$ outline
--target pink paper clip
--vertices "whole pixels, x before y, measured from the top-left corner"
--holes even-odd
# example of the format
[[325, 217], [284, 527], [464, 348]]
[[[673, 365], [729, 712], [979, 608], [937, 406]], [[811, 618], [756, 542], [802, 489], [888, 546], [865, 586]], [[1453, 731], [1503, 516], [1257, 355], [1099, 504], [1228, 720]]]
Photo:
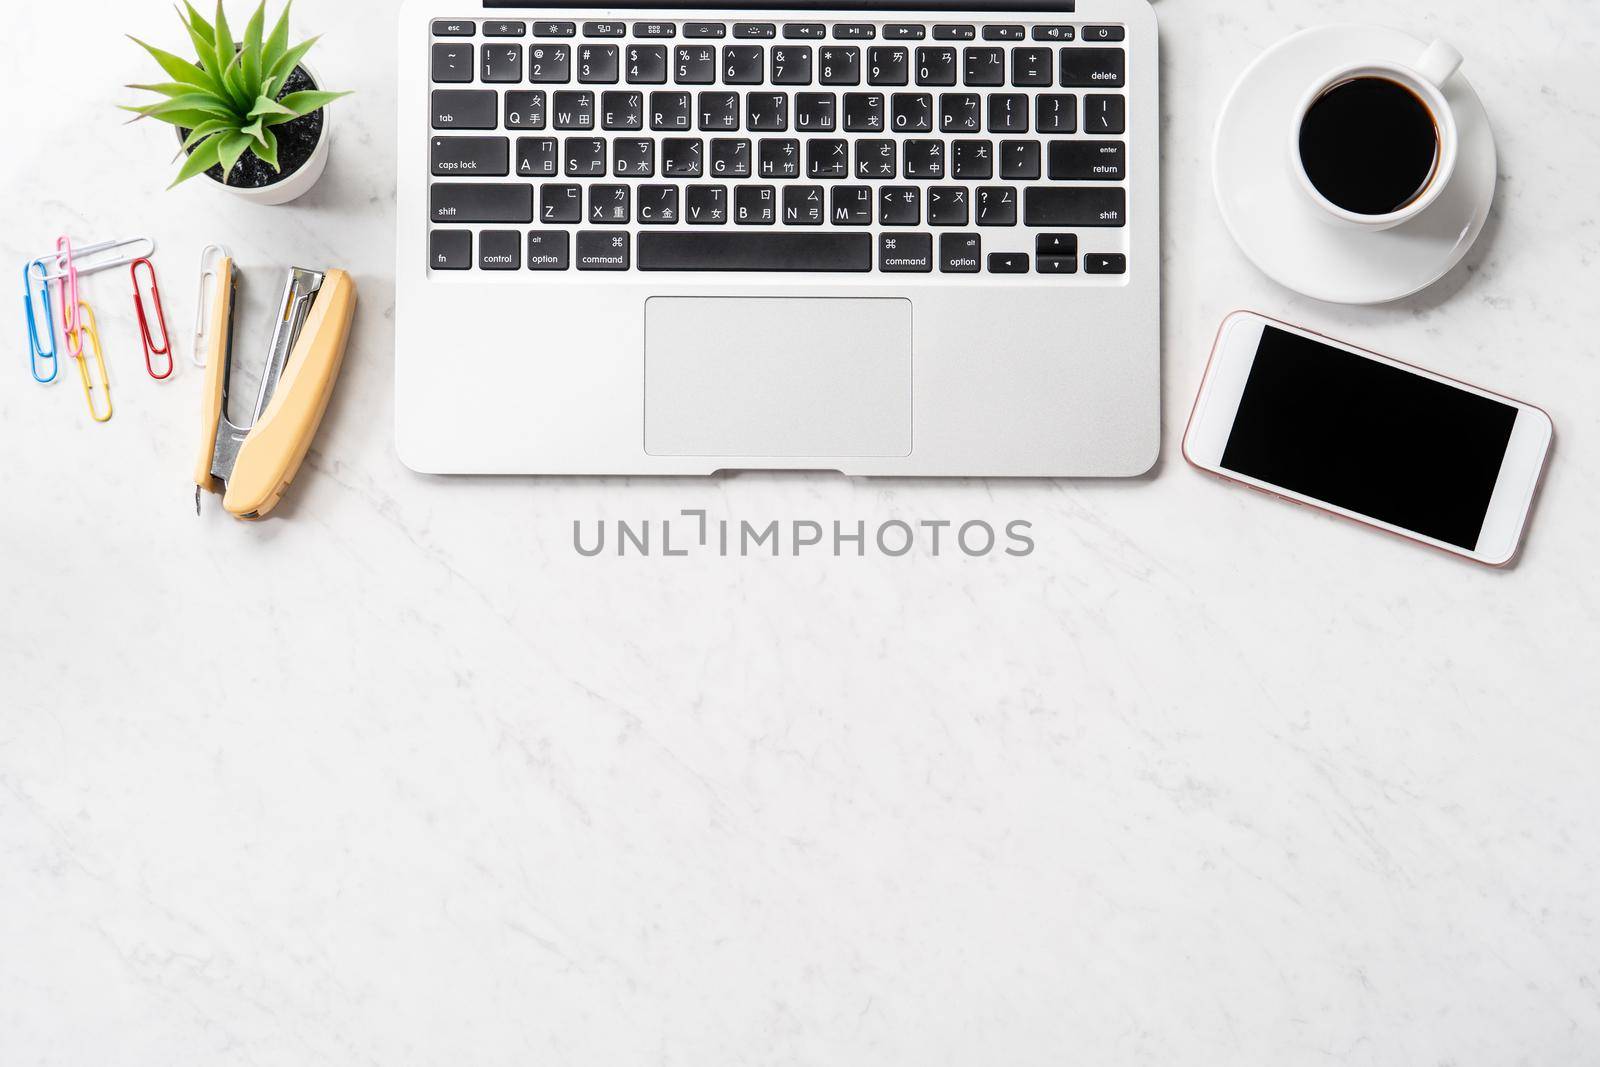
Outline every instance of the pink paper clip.
[[79, 295], [78, 276], [69, 237], [63, 234], [57, 238], [57, 257], [59, 264], [59, 291], [62, 310], [62, 326], [68, 345], [68, 355], [79, 359], [83, 357], [82, 340], [79, 334]]
[[[170, 336], [165, 319], [159, 288], [152, 262], [148, 257], [140, 257], [131, 264], [130, 269], [133, 285], [135, 307], [143, 344], [147, 371], [154, 380], [165, 380], [173, 373], [174, 367]], [[154, 307], [156, 323], [160, 331], [159, 343], [152, 335], [150, 318], [147, 314], [145, 297], [141, 289], [139, 269], [142, 264], [148, 276], [148, 288], [150, 300]], [[152, 357], [165, 356], [166, 370], [158, 374]]]

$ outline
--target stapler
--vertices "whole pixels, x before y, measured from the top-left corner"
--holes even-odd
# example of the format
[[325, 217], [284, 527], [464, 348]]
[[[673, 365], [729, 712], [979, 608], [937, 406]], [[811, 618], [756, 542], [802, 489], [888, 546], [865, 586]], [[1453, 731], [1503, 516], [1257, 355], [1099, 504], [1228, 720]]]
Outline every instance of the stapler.
[[231, 259], [225, 257], [217, 264], [202, 407], [203, 441], [195, 472], [197, 515], [202, 490], [222, 494], [224, 510], [241, 519], [261, 519], [277, 505], [295, 477], [322, 420], [342, 363], [356, 302], [356, 285], [344, 270], [316, 271], [293, 267], [287, 274], [251, 423], [243, 428], [234, 424], [228, 416], [237, 274]]

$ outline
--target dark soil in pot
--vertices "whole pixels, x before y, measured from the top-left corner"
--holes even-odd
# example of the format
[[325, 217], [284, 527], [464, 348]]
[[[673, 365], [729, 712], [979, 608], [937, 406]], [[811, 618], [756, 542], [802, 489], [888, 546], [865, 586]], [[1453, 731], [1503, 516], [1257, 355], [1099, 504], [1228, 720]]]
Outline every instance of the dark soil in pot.
[[[323, 133], [324, 123], [323, 108], [271, 129], [277, 139], [280, 170], [275, 171], [248, 150], [238, 161], [227, 177], [226, 185], [243, 188], [260, 188], [276, 184], [296, 172], [308, 161]], [[297, 67], [287, 79], [278, 99], [291, 93], [316, 89], [316, 84], [303, 67]], [[223, 174], [220, 166], [214, 166], [204, 173], [212, 180], [223, 183]], [[180, 139], [188, 137], [190, 130], [179, 129]]]

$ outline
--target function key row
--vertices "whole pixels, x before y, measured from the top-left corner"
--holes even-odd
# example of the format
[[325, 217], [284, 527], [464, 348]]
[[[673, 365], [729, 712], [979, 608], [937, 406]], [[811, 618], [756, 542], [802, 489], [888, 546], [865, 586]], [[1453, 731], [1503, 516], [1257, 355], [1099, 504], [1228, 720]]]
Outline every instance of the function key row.
[[[983, 25], [937, 24], [932, 27], [933, 40], [972, 41], [980, 37], [986, 41], [1021, 41], [1030, 36], [1027, 27], [1019, 24]], [[1034, 41], [1069, 42], [1076, 40], [1114, 42], [1125, 40], [1125, 28], [1118, 25], [1086, 25], [1081, 28], [1069, 25], [1035, 25], [1030, 34]], [[478, 24], [472, 20], [437, 19], [431, 24], [434, 37], [470, 37], [478, 33]], [[734, 22], [731, 35], [737, 39], [778, 39], [781, 30], [775, 23]], [[481, 27], [485, 37], [528, 37], [530, 23], [513, 20], [486, 20]], [[569, 21], [536, 21], [531, 24], [532, 37], [571, 38], [578, 36], [579, 24]], [[628, 24], [617, 21], [589, 21], [582, 23], [582, 36], [589, 38], [621, 38], [628, 34]], [[876, 40], [879, 28], [869, 23], [836, 23], [830, 33], [837, 40]], [[790, 23], [782, 25], [781, 36], [789, 40], [822, 39], [830, 34], [826, 23]], [[728, 36], [728, 26], [724, 23], [690, 22], [682, 25], [683, 37], [695, 39], [720, 39]], [[632, 33], [637, 38], [676, 38], [680, 26], [671, 22], [633, 22]], [[929, 27], [918, 24], [891, 24], [884, 27], [883, 38], [889, 40], [924, 40], [929, 36]]]

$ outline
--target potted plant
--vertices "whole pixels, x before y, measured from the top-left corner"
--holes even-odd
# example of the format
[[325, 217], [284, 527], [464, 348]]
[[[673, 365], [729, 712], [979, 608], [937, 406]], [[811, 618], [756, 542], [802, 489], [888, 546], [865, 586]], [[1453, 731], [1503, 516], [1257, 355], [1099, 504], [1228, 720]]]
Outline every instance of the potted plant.
[[282, 204], [301, 196], [317, 182], [328, 161], [330, 138], [327, 105], [347, 93], [325, 91], [303, 60], [318, 38], [289, 45], [289, 2], [269, 34], [265, 33], [265, 0], [248, 20], [241, 42], [234, 39], [220, 0], [210, 23], [186, 0], [179, 14], [197, 55], [193, 62], [131, 37], [154, 58], [172, 81], [128, 86], [158, 94], [164, 99], [124, 110], [176, 126], [184, 160], [173, 186], [202, 173], [238, 196], [260, 204]]

